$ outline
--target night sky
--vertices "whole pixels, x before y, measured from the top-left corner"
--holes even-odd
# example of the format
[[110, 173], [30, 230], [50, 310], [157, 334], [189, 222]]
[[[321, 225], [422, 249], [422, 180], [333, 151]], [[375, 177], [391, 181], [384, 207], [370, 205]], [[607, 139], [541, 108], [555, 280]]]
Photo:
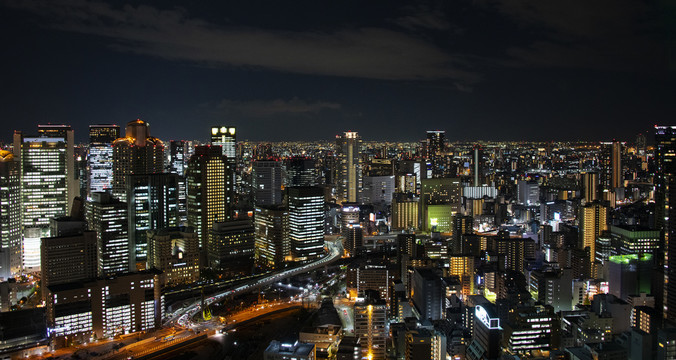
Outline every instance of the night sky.
[[14, 129], [35, 133], [37, 123], [64, 123], [74, 125], [77, 141], [85, 141], [88, 123], [125, 123], [138, 117], [151, 123], [151, 134], [162, 139], [207, 139], [211, 124], [237, 125], [239, 139], [278, 141], [328, 139], [345, 130], [358, 130], [365, 140], [420, 140], [428, 129], [446, 130], [449, 140], [634, 140], [637, 133], [651, 131], [653, 124], [676, 124], [676, 6], [672, 1], [584, 0], [545, 1], [541, 0], [462, 0], [421, 2], [381, 1], [257, 1], [129, 2], [0, 0], [1, 95], [0, 100], [1, 141], [10, 141]]

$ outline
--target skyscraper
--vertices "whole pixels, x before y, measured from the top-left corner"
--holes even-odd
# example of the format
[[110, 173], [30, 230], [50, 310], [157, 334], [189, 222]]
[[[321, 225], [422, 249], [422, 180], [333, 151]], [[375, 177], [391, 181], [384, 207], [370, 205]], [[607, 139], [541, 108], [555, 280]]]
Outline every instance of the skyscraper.
[[254, 226], [248, 218], [244, 220], [220, 221], [214, 222], [213, 227], [211, 230], [207, 247], [207, 256], [210, 267], [227, 275], [250, 274], [253, 264], [255, 248], [255, 234]]
[[129, 241], [134, 244], [137, 269], [142, 270], [146, 268], [147, 250], [147, 230], [155, 230], [178, 226], [179, 217], [177, 204], [178, 198], [178, 176], [174, 174], [161, 174], [131, 175], [127, 177], [127, 201], [129, 218], [128, 227]]
[[236, 162], [236, 128], [231, 126], [211, 126], [211, 145], [221, 146], [222, 153], [227, 159], [229, 162], [234, 163]]
[[592, 203], [580, 208], [579, 225], [579, 248], [582, 249], [589, 247], [592, 255], [590, 260], [593, 262], [595, 258], [596, 250], [596, 238], [601, 235], [602, 232], [608, 230], [608, 207], [605, 206], [598, 203]]
[[599, 178], [598, 173], [594, 172], [582, 173], [582, 184], [583, 192], [585, 203], [590, 203], [599, 200], [598, 195]]
[[324, 240], [324, 201], [323, 190], [318, 187], [288, 187], [289, 234], [292, 255], [296, 261], [309, 261], [319, 257], [323, 254]]
[[354, 328], [355, 336], [360, 339], [362, 354], [361, 358], [376, 360], [382, 360], [386, 359], [387, 349], [387, 345], [389, 333], [387, 317], [387, 309], [386, 300], [380, 299], [378, 291], [373, 290], [367, 290], [363, 299], [354, 303]]
[[178, 195], [178, 206], [180, 219], [182, 223], [187, 220], [186, 181], [185, 172], [187, 164], [186, 147], [187, 145], [185, 140], [171, 140], [169, 144], [169, 162], [167, 168], [167, 172], [174, 173], [178, 175], [179, 190]]
[[611, 183], [611, 190], [614, 191], [618, 188], [623, 187], [622, 157], [622, 144], [617, 141], [613, 141], [612, 143], [611, 166], [612, 164]]
[[162, 173], [164, 169], [164, 144], [158, 139], [150, 136], [149, 129], [149, 124], [139, 119], [128, 123], [125, 130], [125, 137], [119, 138], [113, 142], [113, 174], [112, 181], [113, 195], [122, 201], [126, 201], [127, 191], [127, 178], [129, 175], [142, 174], [151, 174]]
[[277, 160], [257, 160], [252, 163], [252, 178], [255, 200], [256, 205], [261, 205], [263, 206], [281, 204], [282, 202], [282, 192], [283, 184], [282, 163]]
[[228, 217], [227, 189], [226, 185], [228, 174], [227, 160], [223, 154], [220, 146], [197, 146], [188, 163], [188, 168], [186, 173], [187, 193], [187, 214], [188, 224], [195, 228], [199, 241], [200, 248], [204, 247], [208, 240], [209, 231], [213, 227], [213, 223], [217, 221], [226, 221]]
[[336, 135], [336, 149], [338, 173], [337, 174], [337, 199], [341, 202], [358, 202], [361, 200], [362, 180], [362, 162], [361, 153], [362, 141], [357, 132], [347, 131], [342, 135]]
[[255, 260], [257, 265], [265, 269], [277, 269], [283, 266], [284, 261], [290, 256], [290, 246], [288, 236], [288, 212], [286, 208], [281, 206], [257, 206], [255, 210]]
[[[662, 309], [665, 321], [676, 319], [676, 272], [676, 241], [670, 241], [676, 238], [676, 193], [676, 126], [655, 126], [655, 205], [655, 220], [657, 228], [663, 230], [664, 238], [662, 242], [664, 278], [664, 297], [658, 300], [663, 300]], [[659, 264], [661, 259], [657, 259]]]
[[[68, 125], [38, 125], [39, 137], [33, 137], [25, 136], [17, 130], [14, 135], [14, 159], [19, 159], [21, 168], [23, 227], [28, 228], [38, 228], [47, 229], [51, 218], [68, 214], [69, 199], [73, 198], [79, 194], [78, 187], [73, 174], [74, 164], [73, 147], [74, 141], [73, 132]], [[42, 236], [48, 236], [48, 232], [43, 231]]]
[[427, 131], [426, 146], [427, 151], [426, 152], [428, 161], [432, 167], [431, 169], [432, 177], [436, 178], [440, 177], [444, 177], [446, 169], [443, 160], [445, 149], [445, 131], [437, 130], [432, 131]]
[[473, 182], [473, 186], [477, 187], [482, 185], [483, 181], [483, 151], [482, 147], [478, 144], [476, 144], [473, 149], [473, 159], [472, 168]]
[[119, 201], [107, 193], [93, 192], [86, 204], [86, 217], [89, 229], [96, 232], [97, 248], [99, 253], [98, 262], [98, 276], [107, 277], [135, 270], [135, 248], [129, 238], [128, 215], [128, 209], [127, 204]]
[[89, 125], [89, 154], [87, 158], [88, 176], [88, 193], [95, 192], [112, 191], [113, 164], [113, 151], [112, 144], [116, 139], [120, 137], [120, 129], [118, 125]]
[[317, 172], [315, 166], [315, 160], [309, 157], [304, 157], [298, 156], [290, 158], [285, 161], [286, 175], [286, 186], [317, 186]]
[[20, 273], [22, 264], [21, 257], [21, 214], [20, 169], [19, 162], [14, 160], [13, 154], [8, 151], [0, 150], [0, 262], [0, 278], [8, 278]]

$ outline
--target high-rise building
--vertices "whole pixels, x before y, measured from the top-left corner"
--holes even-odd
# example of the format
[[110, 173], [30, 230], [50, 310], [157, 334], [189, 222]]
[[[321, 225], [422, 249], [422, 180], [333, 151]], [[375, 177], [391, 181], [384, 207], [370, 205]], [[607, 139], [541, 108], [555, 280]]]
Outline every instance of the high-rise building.
[[461, 294], [461, 298], [474, 294], [475, 288], [475, 259], [473, 255], [450, 255], [448, 262], [449, 262], [448, 275], [457, 277], [462, 287]]
[[129, 175], [126, 180], [128, 213], [129, 218], [128, 227], [129, 242], [134, 244], [136, 269], [145, 269], [147, 257], [147, 230], [155, 230], [173, 227], [177, 227], [179, 218], [178, 211], [178, 175], [158, 173], [157, 174], [135, 175]]
[[200, 276], [199, 259], [200, 254], [197, 235], [191, 227], [185, 228], [175, 228], [156, 230], [149, 230], [147, 235], [148, 243], [148, 267], [162, 271], [161, 280], [162, 286], [174, 286], [179, 285], [192, 284], [198, 281]]
[[188, 156], [186, 156], [187, 151], [186, 150], [187, 143], [183, 140], [171, 140], [169, 143], [169, 162], [167, 165], [167, 172], [177, 174], [179, 187], [178, 196], [178, 209], [181, 223], [187, 221], [187, 200], [186, 179], [185, 175], [187, 164]]
[[15, 131], [14, 138], [14, 158], [19, 160], [21, 169], [22, 195], [22, 224], [24, 228], [41, 228], [41, 236], [49, 236], [47, 230], [51, 217], [67, 215], [70, 200], [79, 194], [78, 184], [73, 173], [74, 169], [74, 143], [73, 130], [68, 125], [38, 125], [39, 136], [35, 137], [24, 136], [20, 131]]
[[346, 231], [343, 231], [344, 237], [344, 248], [350, 256], [355, 256], [359, 248], [363, 247], [363, 230], [360, 224], [351, 223], [347, 225]]
[[47, 286], [83, 280], [89, 280], [97, 277], [97, 258], [96, 235], [95, 231], [85, 231], [81, 233], [44, 238], [42, 239], [41, 254], [42, 258], [41, 263], [41, 279], [43, 288]]
[[528, 205], [526, 206], [534, 205], [538, 205], [540, 202], [539, 196], [540, 197], [539, 185], [536, 181], [531, 181], [519, 180], [517, 183], [517, 188], [518, 198], [519, 204]]
[[317, 171], [315, 165], [315, 160], [309, 157], [296, 156], [285, 160], [286, 176], [286, 187], [301, 186], [317, 186]]
[[254, 253], [255, 249], [255, 229], [253, 223], [247, 219], [242, 220], [221, 221], [214, 222], [207, 245], [207, 255], [209, 266], [214, 269], [227, 274], [249, 274], [253, 266]]
[[537, 351], [548, 352], [559, 347], [557, 338], [559, 326], [555, 312], [551, 306], [535, 305], [536, 306], [518, 307], [509, 312], [508, 320], [504, 327], [504, 335], [506, 346], [512, 354], [527, 355]]
[[215, 221], [224, 221], [228, 220], [227, 181], [228, 168], [227, 161], [219, 146], [197, 146], [188, 163], [188, 168], [186, 173], [187, 191], [187, 217], [189, 226], [195, 227], [199, 241], [200, 248], [204, 248], [208, 240], [209, 233]]
[[431, 167], [431, 176], [435, 178], [445, 177], [446, 173], [446, 167], [444, 163], [445, 147], [445, 131], [436, 130], [432, 131], [427, 131], [427, 136], [425, 145], [426, 149], [426, 157], [428, 160]]
[[419, 199], [407, 196], [407, 194], [395, 193], [393, 197], [392, 206], [392, 229], [397, 230], [402, 230], [411, 228], [414, 229], [419, 229]]
[[113, 163], [113, 152], [112, 143], [120, 137], [120, 127], [117, 125], [89, 125], [89, 153], [87, 157], [88, 179], [88, 193], [95, 192], [112, 191]]
[[289, 235], [292, 256], [297, 261], [309, 261], [320, 257], [324, 252], [324, 199], [323, 190], [318, 187], [288, 187]]
[[493, 304], [487, 303], [474, 306], [473, 327], [473, 337], [466, 350], [466, 358], [472, 360], [496, 360], [500, 358], [501, 354], [501, 349], [500, 342], [503, 330], [500, 324], [500, 320]]
[[288, 211], [285, 207], [279, 206], [268, 206], [270, 207], [257, 206], [255, 210], [255, 261], [257, 265], [265, 269], [277, 269], [283, 266], [286, 259], [290, 257], [290, 248], [287, 231], [288, 231]]
[[108, 277], [135, 270], [135, 248], [129, 240], [128, 212], [127, 204], [115, 199], [109, 193], [93, 192], [86, 204], [86, 218], [90, 230], [96, 232], [98, 255], [98, 276], [103, 277]]
[[113, 174], [112, 181], [113, 195], [123, 201], [127, 201], [127, 180], [129, 175], [150, 174], [162, 173], [164, 169], [164, 144], [158, 139], [150, 136], [149, 128], [149, 124], [139, 119], [127, 123], [125, 131], [125, 137], [119, 138], [113, 142]]
[[483, 150], [480, 145], [476, 144], [473, 149], [473, 159], [472, 168], [473, 182], [473, 186], [478, 187], [483, 184]]
[[337, 174], [337, 199], [341, 202], [357, 202], [361, 201], [362, 182], [362, 160], [361, 155], [362, 149], [362, 140], [357, 132], [347, 131], [342, 135], [336, 135], [336, 149], [338, 173]]
[[655, 177], [654, 181], [655, 187], [655, 221], [657, 229], [662, 230], [663, 238], [661, 248], [664, 254], [663, 259], [658, 259], [657, 263], [663, 266], [664, 274], [664, 297], [658, 300], [656, 305], [661, 304], [665, 321], [676, 318], [676, 270], [676, 241], [670, 241], [676, 238], [676, 194], [676, 126], [655, 126]]
[[95, 338], [101, 339], [136, 332], [149, 332], [161, 326], [164, 298], [161, 294], [160, 275], [156, 270], [127, 274], [107, 279], [101, 279], [89, 282], [74, 282], [47, 287], [46, 315], [50, 341], [57, 348], [69, 345], [71, 341], [88, 342]]
[[379, 210], [385, 210], [391, 204], [395, 187], [395, 180], [393, 175], [387, 176], [367, 176], [363, 177], [363, 185], [362, 202], [365, 204], [372, 204], [378, 207]]
[[12, 153], [8, 151], [0, 150], [0, 259], [0, 278], [8, 279], [20, 273], [22, 265], [21, 248], [21, 204], [20, 181], [20, 165], [18, 161], [15, 161]]
[[351, 296], [355, 297], [368, 290], [374, 290], [378, 292], [381, 299], [390, 299], [390, 284], [392, 280], [390, 271], [386, 265], [380, 264], [372, 264], [352, 264], [348, 266], [346, 277], [346, 289], [350, 292]]
[[377, 291], [370, 290], [365, 292], [364, 297], [357, 300], [354, 305], [354, 330], [355, 334], [360, 340], [362, 351], [362, 359], [382, 360], [386, 359], [387, 349], [387, 345], [389, 334], [387, 315], [387, 306], [385, 300], [380, 299]]
[[254, 189], [254, 197], [256, 205], [264, 206], [282, 204], [282, 194], [283, 184], [282, 163], [277, 160], [257, 160], [252, 163], [252, 185]]
[[611, 188], [613, 192], [618, 188], [623, 187], [623, 182], [622, 159], [622, 144], [617, 141], [613, 141], [612, 144], [611, 164], [612, 168], [611, 179]]
[[412, 285], [413, 291], [412, 300], [422, 320], [428, 319], [432, 321], [437, 320], [441, 320], [445, 318], [444, 310], [445, 306], [445, 287], [440, 276], [430, 269], [422, 268], [416, 268], [412, 280]]
[[591, 260], [593, 262], [595, 258], [596, 250], [596, 239], [604, 231], [608, 231], [608, 208], [600, 203], [590, 203], [580, 208], [579, 225], [579, 248], [582, 249], [589, 247], [592, 255]]
[[598, 173], [594, 172], [582, 173], [582, 184], [583, 192], [585, 203], [591, 203], [595, 201], [599, 200], [598, 192], [599, 180]]
[[431, 220], [428, 213], [428, 209], [430, 205], [450, 205], [447, 209], [451, 215], [460, 212], [461, 204], [461, 183], [459, 178], [435, 178], [433, 179], [426, 179], [422, 180], [421, 203], [422, 226], [424, 231], [430, 231], [430, 226]]
[[236, 128], [231, 126], [211, 126], [211, 144], [213, 145], [220, 146], [222, 153], [230, 163], [236, 163]]
[[610, 226], [610, 235], [612, 243], [619, 248], [615, 250], [619, 255], [640, 254], [649, 254], [658, 256], [660, 249], [660, 245], [661, 235], [659, 230], [636, 226], [619, 225], [617, 226]]
[[406, 332], [406, 342], [405, 359], [408, 360], [426, 359], [435, 360], [445, 360], [447, 357], [446, 340], [446, 336], [435, 330], [431, 330], [423, 328], [419, 328], [417, 329], [413, 329]]

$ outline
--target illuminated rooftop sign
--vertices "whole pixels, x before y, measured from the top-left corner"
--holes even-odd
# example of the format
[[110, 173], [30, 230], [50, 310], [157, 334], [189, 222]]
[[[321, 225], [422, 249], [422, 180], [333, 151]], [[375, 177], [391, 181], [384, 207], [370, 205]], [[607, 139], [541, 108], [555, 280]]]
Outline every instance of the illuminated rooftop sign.
[[491, 318], [485, 308], [478, 304], [475, 308], [475, 317], [489, 329], [497, 329], [501, 330], [499, 322], [499, 318]]

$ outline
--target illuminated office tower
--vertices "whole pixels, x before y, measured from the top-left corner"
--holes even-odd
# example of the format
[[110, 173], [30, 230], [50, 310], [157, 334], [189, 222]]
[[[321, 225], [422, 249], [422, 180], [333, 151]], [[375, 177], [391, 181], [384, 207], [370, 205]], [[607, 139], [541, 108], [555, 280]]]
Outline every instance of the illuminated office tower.
[[221, 221], [214, 222], [207, 245], [207, 256], [210, 267], [227, 275], [231, 275], [250, 274], [253, 264], [255, 248], [255, 227], [249, 219], [219, 222]]
[[364, 297], [357, 300], [354, 305], [354, 328], [355, 336], [360, 339], [362, 351], [362, 359], [382, 360], [386, 359], [387, 349], [387, 344], [389, 336], [386, 301], [380, 298], [378, 292], [374, 290], [367, 290]]
[[25, 271], [37, 271], [40, 266], [40, 238], [49, 236], [49, 222], [51, 218], [68, 214], [69, 199], [73, 198], [79, 194], [78, 182], [73, 173], [74, 169], [74, 143], [73, 130], [67, 125], [38, 125], [38, 136], [25, 136], [21, 131], [14, 131], [14, 158], [19, 160], [20, 166], [23, 238], [22, 245], [23, 267]]
[[472, 168], [473, 182], [473, 186], [477, 187], [482, 185], [483, 181], [483, 150], [480, 145], [476, 144], [473, 149], [473, 159]]
[[[24, 136], [19, 130], [14, 133], [14, 158], [19, 159], [21, 168], [23, 228], [38, 228], [47, 229], [51, 218], [64, 215], [68, 212], [69, 199], [73, 198], [79, 194], [78, 187], [72, 172], [74, 168], [73, 131], [67, 125], [38, 125], [39, 136], [35, 137]], [[48, 236], [48, 231], [42, 231], [42, 235]]]
[[387, 176], [367, 176], [363, 177], [363, 183], [362, 202], [365, 204], [372, 204], [377, 206], [377, 209], [385, 210], [391, 204], [395, 187], [395, 179], [393, 175]]
[[185, 222], [187, 220], [186, 189], [186, 183], [185, 172], [187, 164], [186, 147], [186, 141], [182, 140], [171, 140], [169, 143], [169, 162], [167, 168], [167, 172], [177, 174], [179, 177], [179, 189], [178, 202], [179, 214], [181, 222]]
[[451, 215], [459, 213], [461, 204], [461, 183], [459, 178], [437, 178], [433, 179], [422, 179], [421, 200], [422, 225], [425, 231], [430, 231], [430, 218], [428, 212], [429, 205], [449, 205], [450, 209]]
[[419, 229], [419, 199], [417, 198], [406, 196], [409, 194], [399, 193], [395, 193], [393, 197], [392, 205], [392, 229], [398, 230], [411, 229]]
[[255, 207], [255, 261], [256, 265], [265, 269], [277, 269], [283, 266], [285, 261], [290, 255], [290, 247], [287, 233], [288, 225], [288, 212], [286, 208], [281, 206], [270, 206], [268, 207], [260, 206]]
[[199, 259], [200, 254], [197, 235], [192, 227], [186, 227], [182, 228], [173, 228], [148, 231], [148, 267], [162, 271], [161, 280], [163, 286], [189, 285], [199, 281], [200, 276]]
[[432, 167], [431, 172], [433, 178], [443, 177], [445, 172], [445, 167], [443, 163], [443, 159], [445, 150], [445, 131], [436, 130], [432, 131], [427, 131], [426, 146], [427, 151], [426, 152], [428, 161]]
[[622, 144], [617, 141], [613, 141], [611, 151], [611, 164], [612, 168], [611, 177], [611, 189], [613, 192], [618, 188], [623, 187], [622, 158]]
[[315, 160], [309, 157], [296, 156], [285, 160], [286, 178], [286, 187], [299, 186], [317, 186], [317, 172], [315, 166]]
[[146, 268], [147, 252], [147, 230], [155, 230], [173, 227], [177, 227], [179, 218], [178, 211], [178, 176], [174, 174], [148, 174], [144, 175], [130, 175], [127, 179], [127, 202], [129, 219], [128, 226], [129, 242], [134, 245], [136, 268], [141, 271]]
[[189, 226], [195, 227], [199, 241], [200, 248], [204, 248], [208, 240], [208, 234], [215, 221], [226, 221], [228, 217], [228, 202], [226, 198], [227, 191], [226, 184], [226, 178], [228, 173], [226, 159], [222, 154], [221, 146], [197, 146], [188, 163], [188, 168], [186, 172], [187, 196], [187, 218]]
[[[96, 233], [93, 231], [80, 231], [74, 229], [57, 236], [42, 238], [41, 249], [41, 287], [43, 291], [43, 297], [46, 298], [48, 289], [51, 286], [81, 281], [89, 281], [97, 278], [97, 244]], [[56, 219], [56, 221], [67, 222], [70, 220]]]
[[158, 139], [150, 136], [149, 129], [149, 124], [139, 119], [127, 123], [125, 131], [125, 137], [119, 138], [113, 142], [113, 172], [112, 183], [113, 195], [123, 201], [127, 201], [127, 179], [129, 175], [146, 174], [153, 174], [162, 173], [164, 169], [164, 144]]
[[282, 194], [283, 182], [282, 165], [280, 161], [276, 160], [257, 160], [252, 163], [252, 184], [254, 191], [255, 204], [263, 206], [281, 204], [282, 202]]
[[65, 346], [71, 341], [88, 342], [93, 338], [102, 339], [137, 332], [149, 332], [161, 326], [162, 315], [164, 304], [164, 297], [161, 293], [160, 276], [157, 271], [147, 271], [145, 272], [126, 274], [107, 279], [100, 279], [89, 282], [76, 282], [48, 287], [45, 308], [47, 326], [50, 330], [48, 334], [51, 343], [56, 349]]
[[598, 173], [594, 172], [582, 173], [582, 186], [585, 203], [590, 203], [599, 200], [598, 196], [598, 192], [599, 180]]
[[361, 199], [362, 183], [362, 160], [361, 156], [362, 146], [362, 141], [357, 132], [348, 131], [341, 135], [336, 136], [337, 174], [337, 199], [341, 202], [359, 202]]
[[236, 162], [236, 128], [231, 126], [211, 126], [211, 145], [221, 146], [222, 153], [228, 160], [232, 162]]
[[528, 356], [533, 352], [539, 351], [548, 352], [558, 348], [557, 333], [557, 329], [559, 325], [554, 310], [551, 306], [541, 305], [518, 307], [510, 311], [507, 322], [504, 326], [504, 334], [505, 342], [510, 353], [524, 356]]
[[113, 163], [113, 152], [112, 143], [120, 137], [120, 127], [117, 125], [89, 125], [89, 153], [87, 158], [88, 176], [88, 193], [108, 191], [112, 191]]
[[21, 256], [21, 204], [20, 181], [20, 165], [18, 161], [15, 161], [12, 153], [8, 151], [0, 150], [0, 263], [0, 278], [6, 279], [13, 277], [21, 272], [22, 259]]
[[656, 262], [663, 267], [664, 275], [664, 296], [656, 302], [656, 306], [661, 306], [665, 320], [676, 319], [676, 241], [670, 241], [676, 237], [676, 190], [676, 126], [655, 126], [655, 175], [654, 179], [655, 189], [655, 222], [656, 228], [664, 233], [661, 248], [664, 254], [663, 258], [658, 258]]
[[351, 297], [355, 297], [368, 290], [373, 290], [378, 292], [380, 299], [390, 299], [390, 284], [393, 278], [391, 273], [386, 264], [359, 264], [353, 263], [348, 266], [346, 277], [346, 290], [351, 293]]
[[323, 254], [324, 240], [324, 197], [322, 188], [316, 187], [288, 187], [289, 236], [292, 255], [296, 261], [309, 261], [319, 257]]
[[112, 197], [109, 193], [93, 192], [86, 204], [86, 216], [89, 229], [96, 232], [97, 246], [99, 254], [98, 261], [98, 276], [107, 277], [136, 270], [135, 261], [135, 250], [133, 243], [129, 241], [128, 230], [128, 205]]
[[596, 239], [604, 231], [608, 231], [608, 207], [605, 206], [598, 203], [591, 203], [580, 208], [579, 213], [579, 248], [581, 249], [590, 248], [590, 253], [594, 255], [590, 259], [592, 263], [595, 259], [596, 249]]

